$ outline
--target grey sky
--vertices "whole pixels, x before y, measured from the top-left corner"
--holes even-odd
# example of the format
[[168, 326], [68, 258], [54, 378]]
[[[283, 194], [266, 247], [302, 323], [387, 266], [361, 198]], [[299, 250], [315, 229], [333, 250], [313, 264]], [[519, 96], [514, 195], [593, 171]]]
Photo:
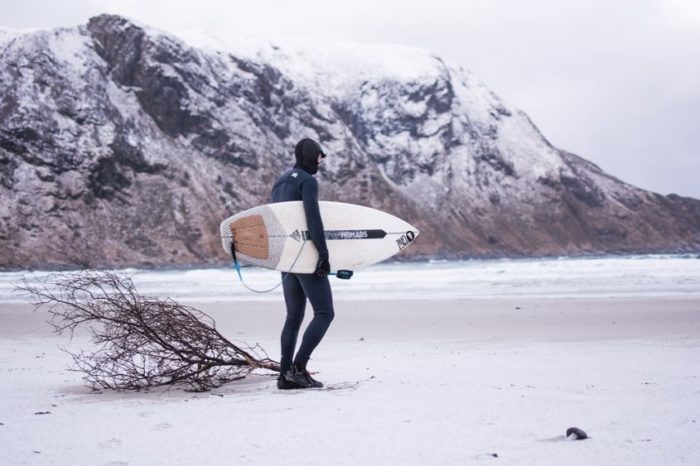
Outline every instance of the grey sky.
[[700, 19], [700, 1], [694, 0], [533, 0], [526, 2], [520, 0], [338, 1], [203, 0], [183, 2], [172, 0], [112, 0], [14, 1], [0, 0], [0, 27], [41, 28], [82, 24], [91, 16], [105, 12], [122, 14], [165, 30], [200, 29], [219, 36], [299, 36], [327, 40], [396, 43], [426, 48], [473, 71], [504, 99], [527, 113], [552, 144], [595, 162], [612, 175], [643, 188], [665, 194], [672, 193], [700, 198]]

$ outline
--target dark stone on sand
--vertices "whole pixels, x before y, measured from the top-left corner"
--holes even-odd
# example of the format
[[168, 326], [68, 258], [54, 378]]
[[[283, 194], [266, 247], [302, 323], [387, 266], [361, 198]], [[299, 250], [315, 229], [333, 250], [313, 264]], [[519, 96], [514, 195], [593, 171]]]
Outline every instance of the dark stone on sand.
[[587, 439], [588, 437], [586, 433], [582, 430], [576, 427], [571, 427], [567, 429], [566, 433], [566, 437], [575, 440], [580, 440]]

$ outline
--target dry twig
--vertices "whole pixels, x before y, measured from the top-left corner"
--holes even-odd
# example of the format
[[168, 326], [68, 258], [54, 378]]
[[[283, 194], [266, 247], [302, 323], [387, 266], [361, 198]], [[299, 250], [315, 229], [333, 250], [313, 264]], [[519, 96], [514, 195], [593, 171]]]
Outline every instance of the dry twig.
[[59, 335], [69, 331], [71, 336], [78, 327], [86, 329], [97, 347], [93, 352], [70, 353], [79, 371], [85, 373], [85, 380], [95, 388], [129, 390], [176, 384], [186, 384], [194, 391], [205, 391], [244, 377], [257, 368], [279, 371], [279, 366], [258, 346], [237, 346], [216, 330], [214, 320], [203, 312], [168, 299], [139, 296], [130, 277], [107, 271], [84, 271], [66, 276], [53, 275], [40, 282], [31, 283], [26, 280], [18, 289], [30, 294], [36, 307], [48, 306], [51, 317], [49, 322]]

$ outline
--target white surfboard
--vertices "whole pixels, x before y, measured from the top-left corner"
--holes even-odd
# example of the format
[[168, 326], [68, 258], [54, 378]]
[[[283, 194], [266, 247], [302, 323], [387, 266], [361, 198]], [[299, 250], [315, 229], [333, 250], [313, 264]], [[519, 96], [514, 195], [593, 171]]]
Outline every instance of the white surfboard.
[[[233, 243], [238, 262], [286, 272], [303, 273], [314, 273], [318, 260], [318, 253], [309, 235], [302, 201], [293, 201], [262, 205], [237, 214], [224, 220], [220, 228], [223, 248], [230, 256]], [[334, 270], [347, 269], [352, 270], [382, 261], [402, 251], [418, 237], [419, 231], [408, 223], [388, 213], [367, 207], [345, 203], [320, 201], [319, 206], [325, 232], [330, 264]]]

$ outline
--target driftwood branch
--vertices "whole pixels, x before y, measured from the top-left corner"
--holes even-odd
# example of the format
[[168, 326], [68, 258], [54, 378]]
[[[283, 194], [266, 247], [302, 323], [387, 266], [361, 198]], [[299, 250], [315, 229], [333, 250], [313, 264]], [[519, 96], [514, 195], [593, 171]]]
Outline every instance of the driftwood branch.
[[279, 364], [271, 359], [258, 345], [234, 344], [216, 330], [214, 320], [199, 310], [179, 304], [171, 299], [140, 296], [130, 277], [107, 271], [86, 271], [68, 275], [52, 275], [42, 281], [31, 283], [25, 279], [19, 290], [30, 294], [36, 308], [46, 306], [51, 316], [49, 321], [57, 334], [73, 333], [79, 328], [86, 329], [96, 347], [93, 352], [70, 353], [78, 369], [85, 374], [85, 380], [95, 388], [130, 390], [177, 384], [187, 384], [192, 390], [205, 391], [244, 377], [257, 368], [279, 371]]

